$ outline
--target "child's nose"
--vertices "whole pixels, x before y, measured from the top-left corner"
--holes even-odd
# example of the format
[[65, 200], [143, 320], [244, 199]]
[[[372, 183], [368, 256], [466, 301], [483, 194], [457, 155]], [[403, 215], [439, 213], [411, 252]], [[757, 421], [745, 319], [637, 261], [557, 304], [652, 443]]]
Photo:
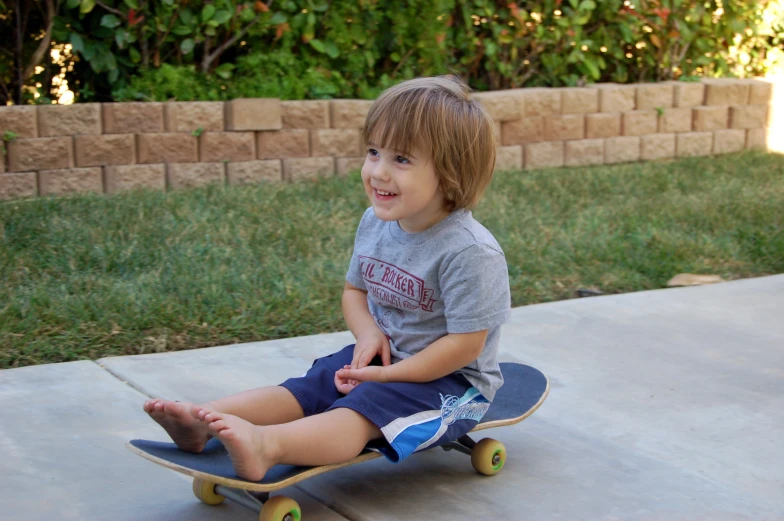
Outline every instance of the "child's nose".
[[386, 167], [383, 161], [378, 161], [374, 166], [371, 175], [374, 179], [383, 181], [388, 180], [388, 176], [387, 172]]

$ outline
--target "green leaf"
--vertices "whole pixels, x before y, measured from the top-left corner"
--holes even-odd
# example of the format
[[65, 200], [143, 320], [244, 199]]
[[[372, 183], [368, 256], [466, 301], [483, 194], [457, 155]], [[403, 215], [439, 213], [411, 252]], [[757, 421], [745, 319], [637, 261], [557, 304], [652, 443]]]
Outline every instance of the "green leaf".
[[221, 10], [216, 12], [212, 20], [218, 23], [218, 24], [222, 24], [228, 21], [232, 18], [232, 13], [227, 10]]
[[116, 82], [119, 76], [119, 69], [115, 68], [110, 70], [108, 76], [109, 82], [113, 84], [114, 83]]
[[174, 0], [162, 0], [162, 2], [166, 5], [170, 7], [174, 5]]
[[285, 13], [279, 12], [275, 12], [277, 13], [274, 13], [269, 22], [270, 24], [275, 25], [286, 23], [288, 19]]
[[129, 8], [137, 10], [139, 9], [139, 6], [136, 0], [124, 0], [125, 6], [126, 4]]
[[322, 2], [311, 6], [312, 10], [319, 12], [323, 12], [327, 10], [329, 6], [328, 2]]
[[204, 29], [204, 33], [209, 36], [214, 36], [217, 34], [215, 28], [211, 26], [209, 26]]
[[89, 41], [84, 42], [82, 54], [86, 60], [91, 61], [96, 56], [96, 52], [97, 46], [93, 42]]
[[135, 63], [139, 63], [141, 59], [141, 56], [138, 50], [134, 47], [130, 47], [129, 50], [129, 54], [132, 62]]
[[201, 14], [201, 22], [205, 23], [212, 18], [216, 10], [213, 4], [208, 4], [203, 7]]
[[195, 18], [193, 12], [189, 9], [186, 8], [181, 11], [179, 15], [180, 19], [185, 25], [189, 25], [193, 24]]
[[195, 43], [194, 39], [190, 38], [183, 40], [180, 44], [180, 49], [183, 54], [187, 54], [193, 51], [194, 47], [195, 47]]
[[215, 73], [222, 78], [227, 80], [231, 78], [234, 67], [235, 66], [229, 63], [226, 63], [221, 65], [215, 69]]
[[190, 28], [180, 24], [178, 24], [172, 29], [172, 33], [179, 36], [184, 36], [189, 34], [192, 32]]
[[71, 33], [70, 38], [70, 42], [72, 46], [73, 51], [78, 52], [84, 55], [84, 42], [80, 35], [76, 33]]
[[332, 40], [327, 40], [324, 44], [324, 48], [326, 53], [329, 57], [334, 59], [338, 57], [340, 53], [336, 44]]
[[596, 7], [597, 7], [595, 2], [591, 0], [584, 0], [580, 3], [579, 8], [579, 10], [588, 10], [592, 11], [596, 9]]
[[128, 31], [123, 28], [119, 28], [115, 33], [115, 40], [117, 44], [120, 49], [124, 49], [128, 41]]
[[92, 11], [95, 6], [95, 0], [82, 0], [80, 6], [80, 13], [82, 14], [86, 14]]
[[245, 23], [250, 22], [255, 16], [255, 15], [252, 9], [248, 8], [247, 9], [243, 9], [240, 13], [240, 20]]
[[101, 19], [100, 25], [104, 27], [111, 28], [116, 28], [121, 24], [121, 20], [116, 16], [112, 14], [105, 14]]
[[66, 7], [70, 9], [71, 9], [80, 5], [81, 1], [82, 0], [68, 0], [66, 4]]
[[316, 39], [312, 39], [308, 42], [314, 49], [320, 53], [326, 53], [324, 45], [320, 40]]
[[312, 28], [316, 25], [316, 17], [314, 13], [310, 11], [307, 15], [307, 25]]

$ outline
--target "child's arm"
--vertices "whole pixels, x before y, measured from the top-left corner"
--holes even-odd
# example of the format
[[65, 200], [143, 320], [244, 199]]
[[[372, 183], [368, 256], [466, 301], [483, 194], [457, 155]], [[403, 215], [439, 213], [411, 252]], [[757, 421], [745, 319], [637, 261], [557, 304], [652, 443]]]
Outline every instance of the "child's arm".
[[346, 282], [342, 298], [342, 309], [346, 323], [357, 341], [354, 352], [351, 369], [366, 367], [377, 354], [381, 355], [383, 366], [391, 365], [391, 358], [389, 341], [384, 333], [377, 325], [369, 311], [366, 292]]

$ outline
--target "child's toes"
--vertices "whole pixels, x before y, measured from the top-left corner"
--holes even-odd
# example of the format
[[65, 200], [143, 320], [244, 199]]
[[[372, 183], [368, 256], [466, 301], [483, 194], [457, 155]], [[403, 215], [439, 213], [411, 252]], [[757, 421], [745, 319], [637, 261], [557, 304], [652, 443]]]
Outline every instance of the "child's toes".
[[228, 427], [223, 419], [212, 421], [212, 422], [208, 424], [208, 428], [212, 433], [217, 434], [222, 433], [220, 432], [224, 430]]

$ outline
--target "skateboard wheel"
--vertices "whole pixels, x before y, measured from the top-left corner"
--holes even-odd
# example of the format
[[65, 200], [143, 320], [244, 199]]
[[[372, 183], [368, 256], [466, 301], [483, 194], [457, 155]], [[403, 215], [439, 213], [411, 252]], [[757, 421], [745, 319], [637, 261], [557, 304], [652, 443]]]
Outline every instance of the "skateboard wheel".
[[224, 496], [220, 495], [215, 492], [215, 483], [212, 483], [199, 478], [194, 478], [193, 483], [193, 491], [195, 496], [204, 503], [210, 505], [219, 505], [225, 500]]
[[264, 503], [259, 516], [259, 521], [301, 521], [301, 510], [297, 502], [290, 498], [283, 496], [274, 496]]
[[497, 474], [503, 468], [506, 458], [506, 451], [504, 445], [500, 442], [491, 438], [486, 438], [479, 441], [473, 449], [471, 455], [471, 462], [473, 467], [478, 473], [489, 476]]

